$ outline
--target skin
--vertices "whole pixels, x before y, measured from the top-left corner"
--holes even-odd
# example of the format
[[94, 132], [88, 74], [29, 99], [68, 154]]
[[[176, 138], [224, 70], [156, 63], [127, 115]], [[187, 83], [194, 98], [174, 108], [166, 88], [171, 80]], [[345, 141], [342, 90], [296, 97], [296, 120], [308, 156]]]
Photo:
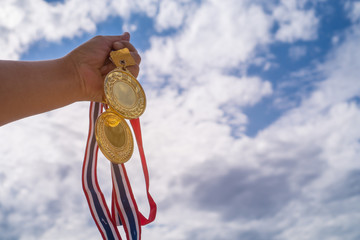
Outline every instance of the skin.
[[112, 50], [117, 50], [127, 47], [130, 51], [131, 55], [135, 59], [136, 65], [127, 68], [137, 78], [139, 71], [139, 66], [141, 59], [136, 49], [129, 42], [130, 36], [127, 32], [122, 35], [118, 36], [97, 36], [81, 45], [65, 56], [58, 59], [43, 61], [0, 61], [0, 126], [22, 118], [59, 108], [78, 101], [92, 101], [101, 102], [104, 98], [103, 87], [104, 79], [107, 73], [114, 69], [115, 65], [109, 60], [109, 55]]

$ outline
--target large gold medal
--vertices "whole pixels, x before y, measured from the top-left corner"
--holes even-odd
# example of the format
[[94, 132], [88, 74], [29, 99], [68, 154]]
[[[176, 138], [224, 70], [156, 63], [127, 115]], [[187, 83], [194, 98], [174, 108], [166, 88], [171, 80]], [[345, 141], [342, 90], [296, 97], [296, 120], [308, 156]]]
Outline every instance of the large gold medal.
[[141, 86], [138, 81], [134, 78], [130, 72], [122, 70], [121, 68], [117, 68], [106, 76], [104, 84], [104, 89], [106, 100], [108, 105], [113, 107], [120, 115], [127, 119], [133, 119], [137, 118], [142, 115], [145, 110], [146, 103], [146, 99], [145, 94]]
[[118, 164], [126, 162], [131, 158], [133, 151], [133, 139], [131, 131], [124, 118], [129, 119], [133, 119], [137, 118], [145, 111], [146, 103], [146, 97], [143, 89], [140, 84], [136, 79], [126, 68], [128, 66], [134, 65], [135, 62], [127, 48], [110, 53], [111, 59], [117, 67], [106, 76], [104, 84], [105, 101], [109, 108], [103, 113], [99, 117], [96, 122], [95, 127], [96, 140], [102, 153], [112, 162]]

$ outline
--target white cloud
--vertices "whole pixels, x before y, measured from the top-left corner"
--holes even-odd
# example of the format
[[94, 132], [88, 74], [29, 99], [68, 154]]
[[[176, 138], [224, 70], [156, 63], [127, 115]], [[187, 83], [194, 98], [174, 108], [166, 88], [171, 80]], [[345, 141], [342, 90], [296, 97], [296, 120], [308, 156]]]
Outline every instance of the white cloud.
[[[263, 131], [255, 138], [248, 141], [240, 140], [238, 155], [252, 160], [254, 166], [262, 166], [254, 169], [262, 171], [264, 175], [276, 176], [287, 175], [291, 189], [296, 191], [291, 194], [294, 198], [289, 200], [279, 212], [270, 218], [251, 226], [252, 229], [260, 229], [266, 223], [271, 225], [279, 232], [275, 239], [302, 239], [306, 238], [311, 239], [327, 236], [337, 239], [354, 239], [359, 234], [354, 223], [359, 219], [359, 214], [353, 214], [358, 211], [357, 203], [359, 199], [358, 192], [351, 192], [354, 180], [358, 178], [360, 166], [358, 160], [360, 152], [360, 131], [357, 126], [360, 119], [360, 109], [358, 104], [350, 99], [360, 96], [358, 80], [360, 59], [358, 51], [354, 46], [360, 39], [357, 29], [347, 35], [346, 41], [335, 51], [321, 69], [326, 76], [326, 80], [319, 84], [317, 88], [310, 96], [305, 98], [300, 106], [293, 109], [283, 116], [279, 120]], [[345, 227], [347, 231], [338, 231]], [[330, 216], [333, 221], [328, 221]]]
[[276, 33], [275, 38], [277, 40], [287, 42], [293, 42], [297, 40], [312, 40], [317, 38], [317, 30], [319, 21], [315, 15], [315, 9], [304, 10], [304, 1], [286, 0], [282, 0], [280, 5], [274, 9], [274, 19], [279, 23], [279, 28]]
[[85, 32], [94, 32], [96, 28], [96, 22], [103, 20], [108, 16], [107, 5], [107, 1], [93, 1], [88, 4], [82, 4], [76, 0], [68, 1], [64, 4], [49, 4], [41, 0], [33, 1], [2, 1], [2, 8], [3, 16], [8, 19], [2, 19], [0, 24], [1, 28], [1, 36], [0, 40], [2, 46], [7, 46], [1, 54], [1, 59], [18, 59], [21, 53], [25, 51], [30, 44], [38, 40], [45, 39], [51, 41], [57, 41], [63, 38], [68, 38], [80, 35]]
[[[313, 10], [304, 10], [304, 3], [300, 4], [293, 1], [285, 1], [278, 5], [271, 6], [271, 12], [265, 11], [263, 5], [245, 1], [228, 1], [224, 2], [210, 1], [204, 1], [198, 8], [187, 11], [189, 5], [178, 7], [178, 13], [185, 22], [181, 24], [181, 32], [169, 37], [151, 37], [150, 42], [152, 47], [144, 53], [143, 58], [147, 64], [143, 66], [142, 72], [146, 75], [148, 80], [158, 84], [164, 84], [164, 79], [169, 80], [173, 84], [177, 84], [184, 87], [197, 80], [197, 77], [210, 69], [219, 69], [223, 71], [241, 68], [243, 64], [254, 61], [258, 50], [277, 40], [291, 42], [298, 40], [310, 40], [316, 38], [318, 21]], [[169, 26], [180, 26], [180, 19], [177, 25], [165, 20], [160, 16], [172, 14], [172, 8], [160, 8], [156, 21], [159, 28]], [[274, 24], [278, 24], [279, 28], [275, 33], [271, 32]]]
[[345, 8], [348, 12], [348, 16], [351, 20], [352, 22], [356, 22], [360, 20], [360, 2], [356, 1], [353, 2], [351, 1], [345, 3]]
[[[66, 1], [62, 4], [50, 4], [42, 0], [27, 1], [21, 0], [14, 1], [10, 0], [5, 0], [1, 2], [0, 19], [0, 46], [6, 46], [0, 54], [0, 59], [19, 59], [20, 55], [26, 51], [30, 44], [43, 39], [50, 41], [59, 41], [65, 38], [72, 38], [87, 33], [95, 33], [96, 29], [96, 24], [105, 20], [110, 16], [117, 15], [123, 17], [126, 23], [132, 13], [144, 12], [150, 16], [155, 14], [157, 1], [124, 1], [108, 0], [102, 1], [94, 0], [88, 1], [85, 5], [83, 1], [75, 0]], [[134, 31], [134, 26], [129, 29]]]
[[12, 5], [6, 5], [2, 7], [0, 11], [0, 18], [1, 26], [6, 29], [12, 29], [19, 26], [19, 25], [22, 21], [24, 18], [24, 12], [20, 9]]
[[217, 1], [209, 1], [204, 3], [192, 17], [187, 19], [187, 27], [181, 35], [176, 41], [179, 56], [183, 59], [184, 62], [192, 67], [197, 68], [202, 72], [206, 69], [213, 68], [226, 68], [237, 67], [240, 62], [246, 61], [258, 45], [265, 44], [270, 41], [269, 31], [272, 24], [270, 17], [266, 15], [260, 6], [256, 5], [249, 5], [235, 1], [230, 1], [220, 3]]
[[321, 70], [328, 79], [328, 80], [320, 83], [319, 90], [314, 92], [309, 100], [304, 102], [304, 107], [307, 111], [318, 110], [319, 107], [324, 108], [333, 104], [335, 104], [341, 101], [346, 101], [360, 93], [359, 77], [360, 62], [357, 54], [360, 54], [358, 44], [360, 37], [359, 25], [355, 25], [348, 30], [346, 43], [339, 46], [333, 53], [328, 56], [327, 64], [320, 67]]
[[159, 12], [157, 16], [156, 17], [156, 21], [155, 26], [157, 30], [157, 31], [162, 32], [161, 31], [173, 28], [178, 28], [183, 24], [185, 15], [186, 15], [186, 12], [190, 11], [190, 7], [184, 6], [182, 5], [185, 3], [174, 1], [161, 1], [159, 5]]
[[83, 156], [84, 142], [86, 138], [87, 120], [87, 104], [76, 104], [63, 109], [36, 116], [7, 125], [0, 129], [2, 160], [0, 164], [3, 176], [0, 198], [1, 206], [1, 215], [6, 217], [6, 225], [1, 227], [1, 233], [9, 234], [9, 238], [24, 239], [40, 239], [41, 234], [55, 230], [51, 229], [61, 223], [63, 228], [68, 230], [76, 236], [86, 236], [91, 237], [91, 232], [97, 232], [90, 229], [87, 233], [76, 232], [75, 226], [86, 229], [88, 216], [85, 212], [86, 208], [81, 188], [81, 163]]
[[[171, 37], [154, 37], [150, 38], [151, 47], [143, 55], [143, 63], [142, 74], [150, 84], [159, 86], [168, 85], [172, 88], [183, 89], [188, 93], [187, 89], [197, 93], [200, 101], [214, 97], [210, 101], [215, 109], [227, 102], [222, 99], [224, 98], [238, 106], [250, 105], [256, 103], [264, 96], [271, 94], [271, 85], [267, 82], [263, 82], [259, 79], [237, 79], [226, 74], [228, 69], [235, 68], [250, 59], [256, 48], [270, 41], [271, 17], [264, 13], [260, 6], [229, 1], [220, 3], [216, 1], [206, 1], [201, 4], [198, 9], [186, 12], [185, 21], [181, 31]], [[238, 109], [233, 112], [231, 119], [236, 115], [236, 119], [242, 119], [242, 124], [247, 119], [242, 115], [237, 113]], [[199, 106], [195, 112], [200, 115], [207, 112], [205, 106]], [[254, 90], [259, 94], [251, 94]], [[212, 84], [214, 89], [208, 89]], [[218, 114], [223, 114], [217, 109]]]
[[[355, 44], [360, 40], [355, 26], [341, 46], [330, 54], [325, 63], [317, 68], [326, 79], [317, 85], [314, 92], [303, 96], [300, 106], [294, 108], [284, 115], [276, 122], [261, 132], [254, 138], [244, 136], [236, 140], [231, 137], [230, 128], [215, 118], [224, 118], [217, 103], [222, 103], [228, 99], [241, 101], [239, 90], [242, 89], [252, 97], [259, 94], [249, 91], [255, 82], [249, 81], [244, 89], [238, 85], [221, 96], [214, 96], [210, 90], [215, 89], [219, 92], [232, 84], [226, 84], [226, 75], [219, 77], [212, 72], [187, 81], [184, 77], [176, 79], [180, 71], [170, 71], [168, 67], [173, 70], [184, 66], [177, 67], [173, 52], [177, 49], [170, 40], [165, 40], [166, 44], [152, 45], [146, 62], [151, 60], [157, 46], [161, 46], [163, 61], [168, 65], [157, 75], [155, 71], [151, 73], [159, 77], [163, 74], [169, 76], [169, 87], [153, 94], [158, 97], [149, 107], [146, 119], [148, 128], [154, 129], [164, 139], [148, 140], [151, 149], [162, 146], [152, 157], [156, 166], [159, 159], [172, 159], [161, 164], [161, 168], [152, 170], [156, 177], [154, 188], [160, 198], [160, 203], [167, 207], [162, 211], [164, 218], [158, 220], [161, 225], [177, 212], [189, 217], [190, 224], [197, 227], [198, 231], [191, 231], [195, 227], [179, 226], [176, 231], [169, 227], [170, 235], [176, 233], [183, 239], [226, 238], [236, 238], [240, 236], [271, 236], [277, 239], [302, 239], [304, 233], [307, 238], [314, 239], [324, 235], [332, 236], [336, 239], [350, 239], [358, 233], [355, 222], [360, 217], [347, 209], [349, 205], [354, 209], [358, 209], [356, 202], [360, 199], [356, 193], [339, 192], [331, 187], [338, 184], [340, 189], [346, 188], [348, 176], [358, 176], [353, 171], [360, 168], [357, 162], [360, 151], [359, 141], [360, 133], [357, 126], [360, 119], [360, 108], [352, 99], [360, 95], [358, 82], [360, 58]], [[184, 81], [185, 94], [178, 94], [172, 83], [178, 81]], [[202, 224], [200, 219], [209, 218], [216, 222], [216, 227], [207, 222]], [[351, 232], [347, 233], [335, 231], [345, 226]], [[239, 118], [239, 124], [246, 124], [246, 116]], [[170, 183], [168, 187], [160, 186], [161, 181]], [[342, 196], [343, 201], [331, 201], [338, 196]], [[219, 86], [216, 79], [225, 79]], [[171, 57], [171, 61], [165, 61], [167, 54]], [[164, 230], [155, 226], [154, 232]], [[191, 76], [191, 66], [186, 73]], [[330, 216], [336, 216], [332, 221], [328, 221]], [[260, 94], [258, 101], [267, 94]], [[158, 70], [157, 63], [151, 66]], [[244, 105], [250, 105], [249, 101], [244, 101]], [[235, 80], [240, 84], [244, 79]], [[196, 217], [200, 211], [202, 218]], [[264, 87], [266, 82], [259, 80]], [[184, 230], [188, 235], [182, 237]]]

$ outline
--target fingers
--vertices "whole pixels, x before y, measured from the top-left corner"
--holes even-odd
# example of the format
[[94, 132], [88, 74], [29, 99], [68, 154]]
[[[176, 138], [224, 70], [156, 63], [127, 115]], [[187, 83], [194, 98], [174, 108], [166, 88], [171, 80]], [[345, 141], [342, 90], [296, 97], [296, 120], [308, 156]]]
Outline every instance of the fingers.
[[105, 76], [116, 67], [109, 59], [109, 62], [108, 62], [101, 67], [100, 72], [102, 76]]
[[124, 40], [122, 41], [117, 41], [113, 43], [113, 46], [114, 50], [118, 50], [124, 48], [128, 48], [130, 52], [137, 52], [136, 48], [129, 42]]
[[[140, 68], [139, 67], [140, 61], [141, 63], [141, 58], [134, 46], [128, 42], [124, 41], [118, 41], [113, 44], [113, 49], [116, 50], [127, 48], [129, 49], [131, 55], [135, 61], [135, 65], [129, 66], [127, 66], [127, 68], [132, 74], [135, 78], [138, 76]], [[100, 69], [101, 75], [105, 76], [107, 74], [111, 71], [116, 67], [108, 58]]]
[[111, 42], [122, 41], [130, 41], [130, 34], [128, 32], [124, 32], [122, 35], [110, 36], [104, 36], [105, 38]]
[[[139, 72], [139, 65], [141, 61], [141, 58], [136, 49], [129, 41], [130, 37], [129, 33], [124, 33], [123, 35], [117, 36], [106, 36], [107, 40], [113, 41], [112, 44], [112, 49], [116, 51], [124, 48], [128, 48], [130, 52], [130, 53], [134, 60], [136, 64], [132, 66], [128, 66], [127, 68], [132, 74], [135, 78], [138, 76]], [[100, 70], [102, 76], [104, 76], [114, 69], [116, 66], [108, 59], [106, 59], [103, 65]]]
[[130, 39], [130, 34], [126, 32], [124, 34], [115, 36], [106, 36], [100, 35], [96, 36], [87, 42], [87, 47], [93, 48], [97, 48], [100, 46], [101, 46], [106, 49], [103, 50], [107, 51], [112, 49], [115, 42], [128, 42]]
[[130, 71], [131, 74], [136, 78], [138, 77], [139, 71], [140, 70], [139, 65], [131, 65], [133, 66], [129, 66], [127, 67], [128, 71]]

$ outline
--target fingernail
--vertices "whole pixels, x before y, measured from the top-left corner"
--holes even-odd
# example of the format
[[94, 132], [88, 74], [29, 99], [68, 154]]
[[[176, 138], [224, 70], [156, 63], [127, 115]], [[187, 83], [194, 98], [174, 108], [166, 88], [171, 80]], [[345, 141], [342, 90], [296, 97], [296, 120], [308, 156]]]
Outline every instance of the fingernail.
[[125, 32], [124, 34], [123, 32], [124, 40], [130, 40], [130, 36], [129, 32]]

